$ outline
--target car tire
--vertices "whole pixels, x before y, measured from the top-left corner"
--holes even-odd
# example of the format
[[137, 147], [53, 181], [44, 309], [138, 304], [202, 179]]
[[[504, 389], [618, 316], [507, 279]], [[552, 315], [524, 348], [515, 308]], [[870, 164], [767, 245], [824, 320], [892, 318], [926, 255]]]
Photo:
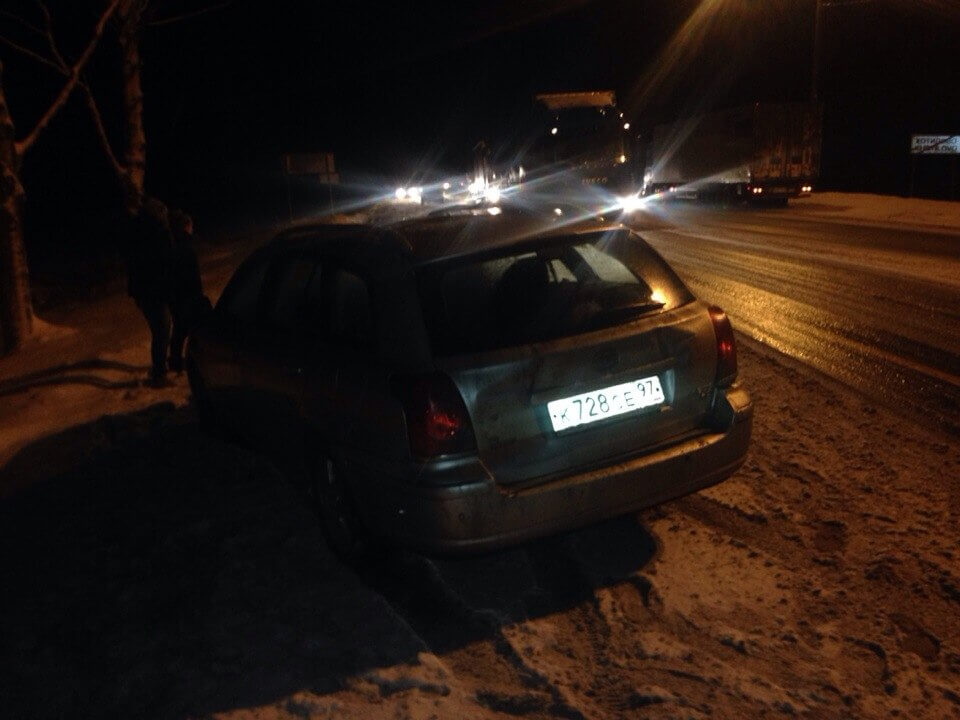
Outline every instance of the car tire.
[[330, 548], [343, 561], [352, 565], [361, 564], [367, 559], [370, 548], [370, 537], [360, 522], [341, 472], [341, 465], [326, 454], [317, 453], [308, 464], [307, 492], [314, 510], [319, 518], [323, 532]]

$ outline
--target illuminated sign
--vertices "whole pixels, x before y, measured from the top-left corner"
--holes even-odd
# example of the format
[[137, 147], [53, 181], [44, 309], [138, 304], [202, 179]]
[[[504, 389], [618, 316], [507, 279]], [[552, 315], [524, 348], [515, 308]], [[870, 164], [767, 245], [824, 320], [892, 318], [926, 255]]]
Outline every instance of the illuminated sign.
[[960, 135], [911, 135], [911, 154], [960, 155]]

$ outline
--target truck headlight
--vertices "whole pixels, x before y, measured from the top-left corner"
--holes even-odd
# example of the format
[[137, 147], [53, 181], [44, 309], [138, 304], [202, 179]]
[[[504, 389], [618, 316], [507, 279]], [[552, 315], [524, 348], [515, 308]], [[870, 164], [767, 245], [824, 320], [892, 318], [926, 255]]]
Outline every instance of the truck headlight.
[[636, 195], [628, 195], [626, 196], [617, 197], [617, 205], [623, 212], [629, 214], [639, 209], [645, 200]]

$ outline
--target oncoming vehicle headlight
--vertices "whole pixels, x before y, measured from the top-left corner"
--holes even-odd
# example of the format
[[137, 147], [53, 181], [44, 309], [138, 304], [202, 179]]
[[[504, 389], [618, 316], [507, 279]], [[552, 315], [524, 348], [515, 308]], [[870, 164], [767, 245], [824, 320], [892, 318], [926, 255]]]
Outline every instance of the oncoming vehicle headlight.
[[397, 187], [394, 193], [395, 201], [403, 203], [413, 203], [418, 204], [422, 203], [422, 187]]
[[643, 199], [636, 195], [629, 195], [625, 196], [617, 197], [617, 206], [625, 213], [631, 213], [639, 209], [643, 203]]
[[484, 199], [489, 203], [494, 205], [499, 202], [500, 196], [500, 191], [498, 187], [494, 186], [488, 186], [484, 193]]

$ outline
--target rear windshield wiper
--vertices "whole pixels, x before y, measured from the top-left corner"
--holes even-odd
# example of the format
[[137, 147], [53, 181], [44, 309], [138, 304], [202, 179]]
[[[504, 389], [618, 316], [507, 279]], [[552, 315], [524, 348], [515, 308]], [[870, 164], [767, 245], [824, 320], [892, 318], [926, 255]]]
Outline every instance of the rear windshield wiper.
[[645, 301], [647, 302], [634, 303], [601, 309], [599, 315], [607, 315], [629, 317], [643, 315], [663, 308], [666, 303], [654, 301]]
[[664, 303], [651, 301], [640, 303], [614, 306], [597, 310], [587, 322], [587, 329], [598, 329], [611, 326], [620, 323], [660, 310], [664, 307]]

